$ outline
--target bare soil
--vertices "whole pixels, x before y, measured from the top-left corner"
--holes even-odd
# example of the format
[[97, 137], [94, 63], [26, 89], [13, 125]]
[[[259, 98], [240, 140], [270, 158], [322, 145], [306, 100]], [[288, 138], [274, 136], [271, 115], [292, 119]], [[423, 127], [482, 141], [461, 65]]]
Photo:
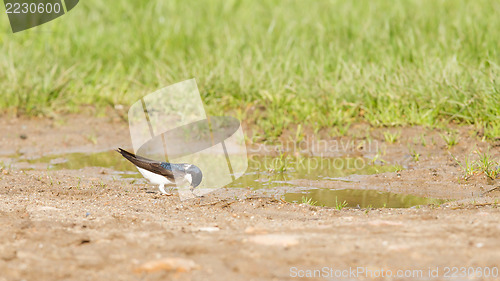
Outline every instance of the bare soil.
[[[200, 199], [180, 201], [178, 196], [160, 196], [154, 186], [114, 178], [106, 168], [89, 167], [78, 170], [50, 170], [26, 166], [15, 159], [74, 152], [95, 152], [131, 146], [127, 124], [117, 116], [96, 118], [82, 115], [66, 115], [48, 119], [32, 119], [4, 116], [0, 118], [0, 252], [0, 280], [279, 280], [302, 279], [294, 276], [310, 273], [316, 276], [306, 280], [326, 280], [310, 270], [346, 270], [359, 267], [374, 273], [343, 277], [322, 275], [328, 280], [412, 280], [398, 277], [377, 277], [381, 270], [391, 271], [395, 276], [398, 270], [422, 270], [422, 276], [413, 280], [499, 280], [479, 276], [485, 267], [500, 267], [500, 183], [499, 179], [489, 179], [483, 174], [476, 174], [466, 181], [462, 178], [463, 170], [453, 157], [463, 161], [468, 154], [474, 157], [487, 150], [498, 160], [500, 156], [500, 148], [497, 143], [488, 143], [473, 135], [469, 127], [457, 127], [460, 133], [460, 143], [448, 150], [437, 132], [420, 127], [392, 129], [403, 132], [395, 144], [385, 144], [383, 136], [384, 128], [370, 130], [370, 137], [381, 144], [382, 158], [388, 162], [403, 163], [407, 168], [399, 172], [365, 176], [351, 176], [342, 181], [317, 180], [297, 180], [297, 184], [310, 187], [375, 189], [455, 200], [443, 205], [404, 209], [363, 209], [347, 208], [340, 210], [284, 202], [281, 198], [283, 190], [220, 189]], [[465, 277], [445, 278], [447, 267], [483, 268]], [[376, 150], [352, 149], [327, 153], [375, 157]], [[328, 141], [360, 141], [364, 138], [353, 135]], [[409, 144], [421, 154], [418, 163], [412, 159]], [[439, 277], [428, 277], [429, 268], [438, 270]], [[353, 129], [365, 132], [366, 126], [361, 124]], [[426, 146], [416, 141], [422, 135], [426, 141]], [[320, 151], [310, 148], [310, 155], [318, 155]]]

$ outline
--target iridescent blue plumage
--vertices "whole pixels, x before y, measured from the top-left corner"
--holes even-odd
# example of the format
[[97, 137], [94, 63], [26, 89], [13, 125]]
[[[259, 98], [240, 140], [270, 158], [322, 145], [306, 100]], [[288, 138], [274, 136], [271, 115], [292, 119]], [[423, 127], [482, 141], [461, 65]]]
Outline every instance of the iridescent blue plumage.
[[159, 165], [162, 165], [160, 166], [168, 170], [172, 170], [171, 164], [166, 162], [163, 162]]

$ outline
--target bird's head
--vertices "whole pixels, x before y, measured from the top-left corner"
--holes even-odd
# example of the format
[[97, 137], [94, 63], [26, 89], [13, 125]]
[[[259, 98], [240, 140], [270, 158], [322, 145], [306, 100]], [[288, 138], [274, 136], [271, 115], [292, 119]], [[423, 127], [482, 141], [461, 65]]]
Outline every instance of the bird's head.
[[185, 169], [186, 174], [186, 178], [187, 180], [190, 184], [192, 188], [196, 188], [201, 182], [203, 177], [202, 171], [196, 166], [194, 165], [187, 165]]

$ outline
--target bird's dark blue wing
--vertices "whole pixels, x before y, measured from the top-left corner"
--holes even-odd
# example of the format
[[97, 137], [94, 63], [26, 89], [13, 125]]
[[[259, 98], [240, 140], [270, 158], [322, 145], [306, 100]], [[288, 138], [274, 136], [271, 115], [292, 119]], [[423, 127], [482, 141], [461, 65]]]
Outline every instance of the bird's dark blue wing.
[[164, 176], [170, 180], [175, 181], [174, 173], [173, 172], [170, 163], [157, 161], [145, 158], [140, 156], [136, 156], [136, 155], [120, 148], [117, 151], [124, 157], [138, 167], [149, 171], [156, 174]]

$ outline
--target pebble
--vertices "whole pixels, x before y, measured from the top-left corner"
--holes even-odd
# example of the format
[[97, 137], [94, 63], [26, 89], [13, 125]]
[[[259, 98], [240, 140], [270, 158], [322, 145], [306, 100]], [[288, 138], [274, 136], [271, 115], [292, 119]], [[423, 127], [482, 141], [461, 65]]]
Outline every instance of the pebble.
[[208, 232], [216, 232], [220, 230], [220, 228], [216, 227], [203, 227], [199, 228], [199, 231]]
[[0, 259], [4, 260], [5, 261], [9, 261], [15, 259], [17, 256], [17, 251], [12, 247], [5, 246], [1, 248], [0, 249]]
[[251, 242], [262, 245], [287, 247], [292, 246], [299, 244], [299, 241], [296, 236], [292, 235], [270, 234], [266, 234], [268, 235], [260, 235], [254, 236], [248, 239]]
[[244, 231], [245, 233], [250, 234], [265, 234], [268, 232], [264, 229], [258, 228], [250, 226], [248, 226]]
[[373, 226], [397, 226], [402, 225], [402, 222], [393, 221], [381, 220], [373, 220], [375, 221], [370, 221], [369, 224]]
[[193, 260], [182, 258], [165, 258], [157, 260], [149, 261], [137, 267], [134, 271], [137, 273], [150, 273], [160, 271], [186, 272], [188, 272], [194, 269], [198, 269], [199, 267]]
[[39, 206], [41, 207], [37, 207], [36, 210], [39, 211], [60, 211], [61, 209], [55, 207], [47, 206]]

